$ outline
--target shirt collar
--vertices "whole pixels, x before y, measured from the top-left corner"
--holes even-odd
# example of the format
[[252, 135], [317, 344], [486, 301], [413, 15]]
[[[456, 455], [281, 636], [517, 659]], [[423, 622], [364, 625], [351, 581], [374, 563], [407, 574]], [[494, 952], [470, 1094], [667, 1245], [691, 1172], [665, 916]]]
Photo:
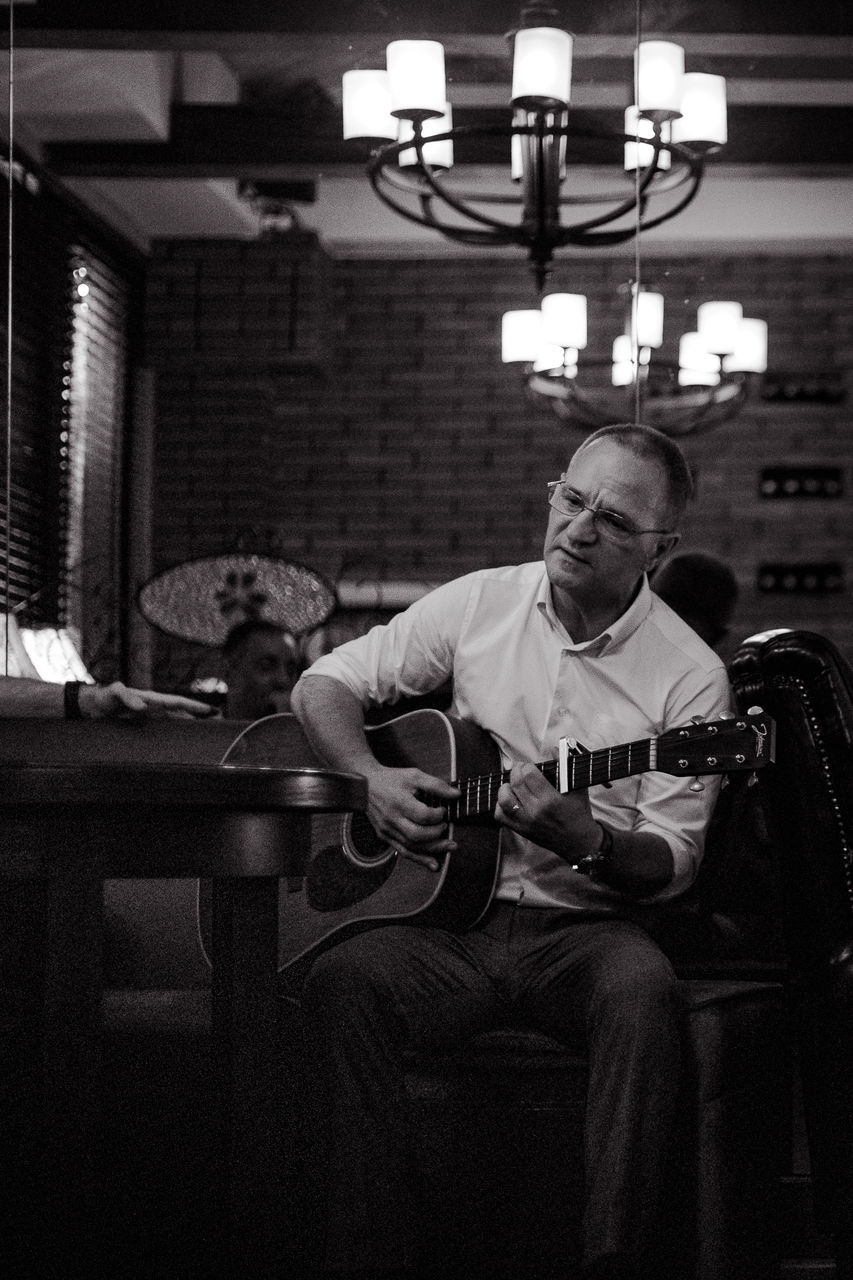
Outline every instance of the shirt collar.
[[554, 611], [549, 579], [543, 565], [543, 572], [536, 600], [537, 607], [565, 642], [565, 648], [573, 651], [590, 653], [596, 656], [618, 646], [636, 631], [649, 613], [652, 603], [652, 594], [647, 575], [643, 574], [639, 591], [625, 612], [596, 637], [582, 642], [574, 642]]

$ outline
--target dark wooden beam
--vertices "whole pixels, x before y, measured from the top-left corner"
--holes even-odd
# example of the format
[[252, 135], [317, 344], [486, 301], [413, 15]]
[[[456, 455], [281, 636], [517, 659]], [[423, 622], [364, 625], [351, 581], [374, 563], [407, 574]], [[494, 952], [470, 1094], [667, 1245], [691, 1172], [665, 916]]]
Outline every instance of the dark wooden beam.
[[[38, 0], [37, 4], [17, 5], [13, 21], [20, 46], [76, 48], [114, 47], [141, 48], [189, 47], [187, 37], [194, 36], [198, 47], [205, 47], [205, 37], [216, 36], [219, 48], [225, 48], [229, 38], [290, 32], [344, 34], [390, 33], [391, 37], [439, 35], [445, 33], [500, 35], [516, 25], [521, 7], [519, 0], [306, 0], [274, 4], [265, 0], [91, 0]], [[646, 0], [642, 22], [646, 31], [671, 32], [845, 36], [853, 34], [853, 10], [844, 0], [757, 0], [736, 4], [723, 0], [698, 0], [694, 3], [674, 5], [668, 0]], [[567, 0], [559, 5], [566, 25], [577, 34], [632, 34], [635, 26], [634, 4], [624, 2], [604, 4], [599, 0]]]
[[[363, 144], [342, 141], [337, 108], [321, 106], [313, 120], [300, 113], [245, 106], [174, 106], [170, 141], [162, 143], [94, 142], [48, 144], [45, 154], [46, 167], [59, 176], [169, 178], [270, 175], [297, 165], [316, 169], [363, 164], [368, 152]], [[727, 164], [816, 165], [853, 165], [853, 108], [734, 106], [729, 108], [729, 142], [719, 158]], [[474, 134], [461, 138], [456, 147], [456, 164], [505, 164], [508, 146], [506, 137], [498, 135], [479, 138]], [[597, 142], [573, 148], [574, 158], [586, 164], [621, 164], [619, 141], [605, 147]], [[579, 129], [621, 129], [621, 111], [575, 111], [570, 118]], [[508, 125], [508, 110], [459, 109], [454, 122], [463, 127]]]

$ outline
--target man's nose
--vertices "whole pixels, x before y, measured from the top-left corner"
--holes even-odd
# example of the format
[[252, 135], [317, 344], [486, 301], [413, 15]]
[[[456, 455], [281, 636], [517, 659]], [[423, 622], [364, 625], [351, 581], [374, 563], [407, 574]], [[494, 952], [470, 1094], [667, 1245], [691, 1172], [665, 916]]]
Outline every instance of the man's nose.
[[594, 511], [585, 508], [569, 523], [569, 536], [578, 540], [589, 541], [597, 539], [599, 533]]

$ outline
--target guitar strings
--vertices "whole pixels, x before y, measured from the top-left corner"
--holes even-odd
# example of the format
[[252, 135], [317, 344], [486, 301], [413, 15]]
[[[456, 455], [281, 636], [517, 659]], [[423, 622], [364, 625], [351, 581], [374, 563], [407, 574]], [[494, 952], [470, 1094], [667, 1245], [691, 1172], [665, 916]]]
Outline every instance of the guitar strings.
[[[570, 790], [581, 789], [647, 770], [656, 739], [647, 739], [570, 757], [571, 781]], [[490, 812], [494, 807], [500, 785], [509, 781], [511, 771], [506, 769], [499, 772], [471, 776], [453, 783], [461, 788], [462, 793], [458, 801], [453, 801], [449, 807], [452, 819]], [[556, 780], [558, 767], [557, 761], [539, 762], [536, 767], [552, 782]]]

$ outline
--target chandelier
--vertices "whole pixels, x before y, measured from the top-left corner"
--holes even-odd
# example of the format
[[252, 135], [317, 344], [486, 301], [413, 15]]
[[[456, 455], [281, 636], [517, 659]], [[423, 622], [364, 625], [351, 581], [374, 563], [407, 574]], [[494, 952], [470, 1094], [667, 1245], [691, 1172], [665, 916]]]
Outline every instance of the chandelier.
[[610, 357], [584, 360], [580, 354], [587, 346], [587, 300], [583, 294], [554, 293], [543, 296], [540, 309], [505, 312], [502, 323], [502, 360], [522, 363], [528, 392], [572, 426], [587, 430], [614, 423], [637, 419], [674, 437], [707, 430], [732, 418], [742, 408], [752, 384], [767, 368], [767, 322], [744, 316], [739, 302], [707, 301], [698, 306], [696, 330], [680, 335], [677, 362], [656, 356], [663, 346], [664, 296], [633, 281], [625, 287], [627, 298], [625, 331], [615, 336]]
[[[727, 141], [725, 83], [721, 76], [685, 71], [684, 50], [670, 41], [640, 39], [639, 0], [633, 71], [634, 100], [626, 106], [623, 132], [574, 124], [570, 118], [573, 37], [558, 24], [559, 10], [548, 2], [523, 4], [517, 30], [508, 34], [513, 46], [511, 117], [503, 123], [453, 125], [451, 104], [447, 101], [443, 45], [433, 40], [396, 40], [386, 47], [386, 70], [350, 70], [343, 77], [344, 139], [364, 139], [372, 148], [367, 174], [378, 197], [399, 215], [457, 242], [475, 246], [517, 245], [526, 249], [541, 292], [555, 251], [568, 245], [596, 248], [617, 245], [676, 216], [693, 200], [702, 181], [706, 157]], [[455, 142], [504, 138], [508, 183], [498, 191], [466, 191], [457, 185], [452, 171]], [[611, 190], [584, 187], [578, 162], [599, 163], [617, 156], [625, 170]], [[495, 206], [519, 207], [521, 215], [510, 221], [496, 215]]]

